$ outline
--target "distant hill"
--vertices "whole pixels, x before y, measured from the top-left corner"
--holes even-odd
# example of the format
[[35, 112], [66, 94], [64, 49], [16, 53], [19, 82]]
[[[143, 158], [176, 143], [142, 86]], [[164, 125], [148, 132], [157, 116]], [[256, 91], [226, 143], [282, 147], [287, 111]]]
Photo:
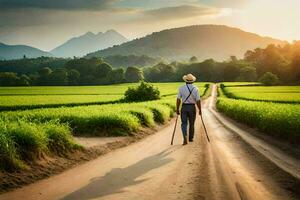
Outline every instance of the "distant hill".
[[241, 58], [247, 50], [253, 49], [259, 47], [265, 47], [269, 44], [282, 44], [286, 42], [268, 37], [262, 37], [256, 34], [246, 32], [236, 28], [233, 28], [222, 25], [198, 25], [194, 26], [171, 29], [153, 33], [145, 37], [138, 39], [116, 46], [88, 54], [87, 57], [105, 57], [113, 55], [145, 55], [153, 57], [161, 57], [172, 60], [173, 59], [186, 59], [192, 56], [196, 56], [201, 59], [213, 58], [217, 60], [221, 60], [228, 59], [231, 54]]
[[112, 55], [114, 56], [110, 56], [103, 58], [104, 61], [110, 64], [114, 67], [124, 67], [137, 66], [142, 67], [155, 65], [163, 60], [154, 58], [144, 55], [140, 56], [132, 55], [127, 56], [117, 55]]
[[18, 59], [23, 58], [24, 54], [27, 58], [35, 58], [43, 56], [47, 57], [51, 57], [52, 56], [50, 53], [43, 51], [39, 49], [24, 45], [8, 45], [1, 43], [0, 44], [0, 60], [5, 60]]
[[100, 32], [97, 34], [91, 33], [93, 32], [88, 32], [85, 34], [81, 36], [73, 38], [56, 48], [51, 51], [50, 51], [54, 56], [59, 57], [71, 57], [75, 56], [77, 57], [81, 57], [91, 52], [92, 52], [110, 47], [121, 44], [128, 41], [126, 38], [119, 33], [114, 30], [110, 30], [104, 33]]

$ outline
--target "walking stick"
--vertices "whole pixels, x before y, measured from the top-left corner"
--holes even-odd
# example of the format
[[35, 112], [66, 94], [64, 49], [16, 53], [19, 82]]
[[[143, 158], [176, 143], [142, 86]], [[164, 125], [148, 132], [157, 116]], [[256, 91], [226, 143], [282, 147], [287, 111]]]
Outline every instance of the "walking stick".
[[177, 115], [174, 129], [172, 136], [171, 145], [173, 145], [173, 142], [176, 130], [177, 124], [178, 119], [179, 115]]
[[210, 139], [208, 135], [206, 127], [203, 120], [202, 113], [201, 113], [200, 117], [201, 115], [201, 120], [205, 131], [208, 142], [210, 142]]

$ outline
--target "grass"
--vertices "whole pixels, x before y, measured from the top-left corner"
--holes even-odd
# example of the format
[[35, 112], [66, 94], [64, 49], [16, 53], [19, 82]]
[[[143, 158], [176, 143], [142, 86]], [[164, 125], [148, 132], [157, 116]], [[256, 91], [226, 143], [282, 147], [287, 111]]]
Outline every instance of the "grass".
[[225, 87], [223, 88], [223, 92], [226, 96], [230, 98], [246, 100], [259, 101], [273, 102], [284, 103], [300, 103], [300, 86], [268, 86], [270, 87], [264, 86], [244, 86], [242, 87]]
[[165, 100], [151, 102], [135, 103], [113, 104], [105, 105], [81, 106], [69, 108], [58, 108], [42, 109], [14, 112], [3, 112], [0, 114], [0, 118], [11, 121], [21, 119], [29, 121], [44, 123], [52, 120], [56, 120], [62, 123], [68, 123], [76, 134], [80, 134], [97, 135], [101, 134], [108, 135], [126, 135], [137, 130], [141, 125], [152, 126], [155, 122], [163, 123], [171, 117], [171, 112], [174, 111], [171, 107], [164, 104]]
[[124, 96], [120, 95], [28, 95], [24, 96], [18, 95], [16, 96], [1, 96], [0, 103], [0, 111], [13, 110], [22, 110], [29, 109], [58, 107], [61, 106], [73, 106], [88, 105], [99, 104], [97, 105], [112, 103], [117, 102]]
[[0, 120], [0, 168], [7, 170], [11, 170], [26, 167], [26, 162], [34, 160], [38, 158], [43, 154], [61, 154], [68, 151], [81, 147], [75, 143], [71, 135], [71, 129], [66, 125], [51, 121], [42, 124], [38, 123], [34, 123], [22, 120], [14, 121], [10, 121]]
[[26, 162], [38, 159], [44, 154], [53, 154], [60, 155], [73, 149], [80, 147], [74, 143], [72, 134], [110, 136], [131, 135], [142, 127], [145, 126], [151, 127], [156, 123], [164, 123], [173, 116], [174, 110], [174, 106], [170, 106], [171, 102], [165, 99], [151, 102], [124, 104], [115, 104], [99, 106], [84, 106], [69, 108], [36, 109], [36, 110], [13, 112], [2, 112], [0, 118], [0, 168], [7, 170], [23, 168], [26, 166]]
[[219, 98], [217, 104], [218, 110], [224, 113], [230, 117], [238, 121], [245, 123], [250, 126], [255, 127], [262, 131], [271, 135], [286, 139], [293, 142], [300, 142], [300, 125], [299, 121], [300, 117], [300, 105], [286, 104], [273, 103], [261, 102], [248, 101], [244, 100], [238, 100], [226, 98]]

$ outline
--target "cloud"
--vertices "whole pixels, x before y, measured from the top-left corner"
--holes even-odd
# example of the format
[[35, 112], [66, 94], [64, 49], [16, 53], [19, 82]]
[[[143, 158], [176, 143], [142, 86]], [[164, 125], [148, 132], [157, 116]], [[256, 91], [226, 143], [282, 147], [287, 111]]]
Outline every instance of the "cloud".
[[180, 5], [160, 8], [154, 8], [148, 9], [142, 8], [122, 7], [112, 6], [102, 7], [101, 10], [92, 10], [88, 9], [82, 10], [78, 10], [62, 9], [61, 5], [59, 9], [44, 9], [27, 7], [22, 9], [7, 9], [0, 12], [0, 41], [12, 44], [25, 44], [35, 46], [47, 50], [51, 49], [67, 40], [71, 37], [77, 36], [89, 31], [97, 32], [109, 29], [116, 29], [130, 38], [134, 38], [142, 36], [152, 32], [161, 30], [167, 28], [183, 26], [201, 23], [202, 19], [206, 19], [207, 16], [217, 16], [222, 12], [222, 8], [217, 8], [201, 5]]
[[195, 0], [199, 3], [203, 4], [208, 5], [225, 8], [239, 8], [243, 7], [248, 4], [248, 3], [254, 1], [252, 0], [221, 0]]
[[181, 19], [192, 18], [202, 16], [216, 15], [220, 13], [222, 9], [218, 9], [213, 7], [204, 6], [192, 5], [183, 5], [179, 6], [171, 7], [158, 8], [160, 9], [144, 10], [141, 14], [146, 18], [150, 19], [163, 20], [172, 20]]
[[100, 10], [108, 8], [109, 8], [118, 0], [0, 0], [0, 6], [1, 10], [7, 9], [32, 8], [47, 9], [68, 10]]

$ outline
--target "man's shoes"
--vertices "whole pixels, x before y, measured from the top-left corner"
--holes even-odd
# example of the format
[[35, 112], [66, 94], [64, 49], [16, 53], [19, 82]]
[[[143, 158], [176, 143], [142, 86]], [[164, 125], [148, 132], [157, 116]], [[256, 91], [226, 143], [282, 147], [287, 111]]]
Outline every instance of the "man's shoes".
[[188, 144], [187, 139], [187, 137], [184, 137], [183, 145], [187, 145]]
[[193, 142], [193, 139], [189, 138], [189, 142]]

